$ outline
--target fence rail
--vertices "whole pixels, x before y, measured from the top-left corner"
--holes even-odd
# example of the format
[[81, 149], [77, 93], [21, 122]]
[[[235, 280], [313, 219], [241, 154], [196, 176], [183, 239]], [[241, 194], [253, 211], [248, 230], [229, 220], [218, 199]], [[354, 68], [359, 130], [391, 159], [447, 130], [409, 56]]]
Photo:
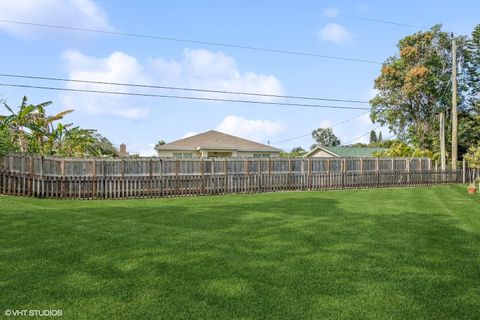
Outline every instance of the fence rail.
[[431, 168], [431, 162], [427, 159], [380, 159], [376, 158], [352, 159], [323, 158], [313, 159], [192, 159], [185, 160], [152, 158], [148, 159], [63, 159], [21, 155], [11, 155], [3, 158], [0, 174], [0, 194], [51, 198], [80, 199], [111, 199], [220, 194], [266, 192], [293, 190], [316, 190], [416, 186], [464, 182], [473, 179], [473, 174], [469, 170], [441, 171]]
[[0, 169], [8, 172], [23, 173], [45, 176], [68, 177], [76, 177], [80, 176], [91, 177], [155, 176], [172, 175], [212, 174], [221, 173], [236, 174], [247, 173], [317, 173], [351, 171], [366, 172], [373, 171], [398, 170], [402, 171], [431, 170], [432, 164], [430, 159], [416, 158], [291, 158], [246, 159], [238, 158], [179, 159], [171, 158], [145, 158], [133, 159], [129, 158], [111, 159], [98, 158], [84, 159], [60, 158], [33, 156], [22, 154], [15, 154], [3, 157]]

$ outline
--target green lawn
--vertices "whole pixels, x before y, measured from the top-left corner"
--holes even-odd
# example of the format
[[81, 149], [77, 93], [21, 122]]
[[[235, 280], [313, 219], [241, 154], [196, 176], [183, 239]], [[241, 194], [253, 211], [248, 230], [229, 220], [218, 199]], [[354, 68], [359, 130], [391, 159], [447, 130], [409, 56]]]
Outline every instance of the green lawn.
[[466, 187], [458, 185], [444, 187], [264, 194], [160, 199], [108, 201], [67, 201], [0, 197], [0, 311], [2, 316], [5, 309], [62, 309], [64, 319], [380, 319], [480, 319], [480, 195], [467, 196]]

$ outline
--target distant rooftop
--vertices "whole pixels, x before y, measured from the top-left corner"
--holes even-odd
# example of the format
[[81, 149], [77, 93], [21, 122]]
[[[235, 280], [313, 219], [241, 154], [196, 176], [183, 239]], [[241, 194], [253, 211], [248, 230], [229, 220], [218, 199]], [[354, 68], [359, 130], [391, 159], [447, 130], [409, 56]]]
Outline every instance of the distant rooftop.
[[356, 147], [340, 146], [335, 147], [317, 147], [310, 151], [306, 156], [308, 156], [313, 153], [320, 149], [321, 149], [328, 153], [332, 154], [332, 156], [343, 157], [373, 157], [375, 152], [381, 152], [386, 150], [385, 148], [367, 147]]
[[182, 139], [178, 140], [162, 145], [156, 147], [157, 150], [184, 150], [186, 151], [208, 149], [227, 150], [272, 152], [281, 152], [282, 150], [270, 146], [220, 132], [213, 130], [212, 130]]

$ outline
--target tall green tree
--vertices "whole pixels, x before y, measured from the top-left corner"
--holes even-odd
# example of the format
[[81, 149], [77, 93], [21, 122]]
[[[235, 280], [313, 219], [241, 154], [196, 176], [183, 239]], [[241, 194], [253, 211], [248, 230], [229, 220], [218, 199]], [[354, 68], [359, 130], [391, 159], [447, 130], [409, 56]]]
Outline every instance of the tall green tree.
[[316, 143], [311, 146], [311, 150], [317, 146], [337, 146], [341, 144], [341, 142], [338, 137], [334, 134], [332, 129], [330, 128], [318, 128], [312, 132], [312, 137], [315, 141]]
[[90, 155], [98, 155], [98, 150], [94, 147], [97, 140], [95, 136], [97, 130], [89, 129], [83, 129], [77, 126], [72, 128], [67, 131], [64, 137], [63, 148], [62, 152], [65, 156], [72, 157], [80, 157]]
[[371, 130], [370, 134], [369, 143], [372, 147], [373, 146], [378, 142], [378, 139], [375, 131], [373, 130]]
[[93, 148], [95, 149], [98, 156], [108, 156], [117, 157], [119, 156], [119, 152], [111, 142], [108, 138], [105, 137], [100, 134], [97, 133], [94, 135], [97, 141], [93, 143]]
[[[449, 113], [451, 97], [449, 93], [451, 85], [451, 49], [452, 35], [441, 31], [441, 26], [437, 25], [427, 32], [418, 32], [401, 39], [398, 44], [399, 53], [387, 59], [383, 65], [379, 76], [375, 81], [375, 87], [379, 92], [371, 101], [372, 108], [371, 117], [373, 121], [385, 125], [403, 141], [423, 149], [431, 148], [432, 144], [438, 146], [438, 127], [437, 114], [442, 111]], [[461, 59], [466, 56], [466, 37], [457, 37], [457, 56]], [[463, 95], [459, 95], [459, 110], [463, 111], [468, 108]], [[464, 83], [460, 81], [459, 86], [460, 91], [464, 92]]]
[[36, 105], [28, 104], [28, 99], [24, 96], [17, 112], [16, 112], [5, 102], [3, 102], [4, 108], [8, 110], [8, 115], [0, 115], [0, 127], [8, 129], [13, 142], [18, 148], [20, 152], [36, 152], [39, 151], [34, 149], [36, 145], [34, 139], [35, 135], [45, 135], [46, 133], [42, 128], [38, 126], [35, 120], [35, 116], [42, 104]]
[[91, 129], [84, 129], [77, 126], [75, 128], [72, 123], [66, 124], [61, 122], [65, 116], [74, 110], [68, 109], [53, 115], [47, 115], [47, 107], [51, 105], [50, 101], [36, 105], [28, 103], [28, 99], [24, 97], [17, 111], [16, 111], [4, 102], [4, 106], [9, 114], [0, 116], [0, 155], [13, 151], [36, 153], [44, 155], [77, 156], [96, 155], [118, 156], [118, 152], [109, 140]]
[[3, 156], [11, 152], [15, 152], [19, 150], [13, 141], [11, 134], [11, 132], [5, 127], [0, 127], [0, 156]]
[[469, 96], [468, 94], [469, 100], [474, 110], [477, 114], [480, 113], [480, 24], [474, 28], [471, 37], [468, 42], [468, 48], [466, 60], [465, 62], [468, 82]]

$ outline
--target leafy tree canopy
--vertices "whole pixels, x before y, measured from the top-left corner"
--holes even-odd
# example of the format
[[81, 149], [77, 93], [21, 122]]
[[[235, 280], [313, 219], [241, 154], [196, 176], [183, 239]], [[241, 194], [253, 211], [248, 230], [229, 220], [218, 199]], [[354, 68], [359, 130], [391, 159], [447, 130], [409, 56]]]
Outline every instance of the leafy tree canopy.
[[[419, 148], [428, 148], [438, 137], [438, 125], [437, 116], [439, 112], [449, 110], [450, 106], [451, 96], [447, 93], [451, 87], [451, 62], [452, 53], [451, 48], [452, 36], [448, 33], [441, 31], [441, 25], [436, 25], [431, 30], [424, 32], [418, 32], [401, 39], [398, 44], [399, 54], [387, 59], [383, 65], [379, 76], [375, 81], [375, 88], [379, 92], [371, 101], [372, 106], [371, 117], [373, 121], [385, 125], [403, 141], [410, 143]], [[462, 59], [466, 54], [466, 37], [457, 37], [458, 56]], [[464, 99], [460, 95], [459, 100], [459, 109], [463, 110], [468, 109]]]
[[307, 153], [301, 146], [293, 148], [290, 152], [280, 152], [280, 157], [286, 158], [293, 157], [301, 157]]
[[432, 159], [437, 160], [439, 155], [429, 150], [421, 149], [414, 147], [408, 145], [402, 142], [394, 142], [390, 147], [390, 148], [382, 152], [375, 152], [373, 156], [380, 157], [407, 157], [424, 158], [428, 158]]
[[318, 128], [312, 132], [312, 137], [315, 141], [316, 143], [311, 146], [311, 150], [317, 146], [326, 146], [324, 147], [333, 146], [339, 146], [341, 143], [338, 137], [334, 134], [332, 129], [330, 128]]
[[102, 136], [92, 129], [84, 129], [77, 126], [73, 128], [73, 124], [60, 122], [65, 116], [73, 112], [73, 109], [68, 109], [53, 115], [48, 115], [46, 110], [52, 103], [48, 101], [37, 105], [29, 103], [27, 97], [24, 97], [19, 107], [15, 110], [3, 101], [4, 108], [8, 111], [6, 115], [0, 115], [0, 154], [3, 154], [14, 151], [33, 153], [45, 155], [74, 156], [84, 156], [88, 155], [103, 156], [117, 156], [117, 151], [108, 139]]
[[466, 161], [468, 162], [468, 166], [472, 168], [480, 168], [480, 146], [477, 146], [469, 148], [468, 152], [465, 156]]

